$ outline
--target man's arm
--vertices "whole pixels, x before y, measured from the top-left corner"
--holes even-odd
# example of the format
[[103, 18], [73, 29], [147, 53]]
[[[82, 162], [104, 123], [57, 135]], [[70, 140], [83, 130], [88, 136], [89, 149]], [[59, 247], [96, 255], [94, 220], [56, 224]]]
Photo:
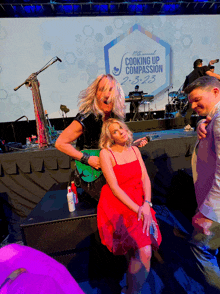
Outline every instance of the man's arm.
[[214, 65], [214, 64], [219, 62], [219, 59], [214, 59], [216, 60], [211, 60], [208, 65], [209, 67]]
[[[210, 189], [208, 194], [203, 204], [200, 206], [199, 211], [205, 216], [215, 221], [220, 222], [220, 115], [214, 120], [213, 125], [213, 129], [214, 151], [216, 155], [215, 162], [215, 166], [211, 167], [212, 169], [213, 167], [213, 177], [211, 189]], [[211, 141], [212, 139], [212, 135], [210, 139]]]
[[220, 75], [212, 72], [209, 70], [207, 72], [206, 70], [206, 75], [214, 77], [218, 79], [219, 81], [220, 79]]
[[201, 139], [206, 138], [207, 131], [206, 130], [207, 125], [210, 123], [211, 119], [211, 117], [209, 116], [207, 116], [206, 119], [201, 119], [197, 124], [197, 133], [198, 139]]

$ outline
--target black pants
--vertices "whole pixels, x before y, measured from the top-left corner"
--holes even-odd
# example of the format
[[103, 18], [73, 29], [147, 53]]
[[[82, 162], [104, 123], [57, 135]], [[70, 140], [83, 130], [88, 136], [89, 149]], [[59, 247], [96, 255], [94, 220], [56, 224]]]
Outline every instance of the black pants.
[[191, 116], [193, 112], [192, 106], [191, 103], [188, 103], [188, 108], [186, 112], [186, 114], [184, 118], [184, 121], [185, 125], [189, 125], [187, 124], [191, 125]]

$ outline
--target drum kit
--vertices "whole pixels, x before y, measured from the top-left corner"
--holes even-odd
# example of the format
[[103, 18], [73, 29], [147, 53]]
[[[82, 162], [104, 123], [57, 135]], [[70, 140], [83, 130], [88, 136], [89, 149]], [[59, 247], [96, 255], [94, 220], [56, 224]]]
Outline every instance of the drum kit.
[[[173, 118], [177, 116], [177, 114], [183, 115], [182, 114], [187, 106], [188, 104], [187, 94], [182, 93], [179, 91], [168, 92], [168, 104], [165, 105], [165, 118]], [[171, 98], [171, 102], [170, 100], [169, 98]]]

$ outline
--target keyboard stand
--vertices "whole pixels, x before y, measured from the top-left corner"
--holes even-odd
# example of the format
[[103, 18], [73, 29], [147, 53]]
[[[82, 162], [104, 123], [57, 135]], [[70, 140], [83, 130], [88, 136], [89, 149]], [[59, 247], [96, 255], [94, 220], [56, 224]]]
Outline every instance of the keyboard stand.
[[[133, 121], [138, 120], [142, 120], [142, 118], [139, 112], [139, 107], [141, 100], [139, 101], [132, 100], [131, 103], [133, 107], [134, 111], [134, 114], [132, 119]], [[135, 98], [131, 96], [130, 98]], [[131, 115], [131, 112], [130, 113]]]

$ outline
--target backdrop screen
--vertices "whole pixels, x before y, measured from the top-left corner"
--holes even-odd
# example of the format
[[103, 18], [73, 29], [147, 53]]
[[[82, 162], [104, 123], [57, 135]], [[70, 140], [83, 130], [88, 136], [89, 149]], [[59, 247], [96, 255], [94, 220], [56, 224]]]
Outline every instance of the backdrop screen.
[[[31, 90], [23, 86], [15, 92], [14, 88], [21, 84], [33, 73], [37, 72], [50, 61], [53, 57], [58, 56], [63, 62], [58, 61], [37, 75], [40, 85], [40, 91], [43, 105], [50, 118], [61, 118], [60, 104], [66, 105], [70, 110], [67, 116], [71, 117], [76, 115], [78, 107], [78, 96], [81, 90], [85, 89], [99, 74], [110, 73], [121, 83], [126, 96], [134, 89], [135, 85], [139, 85], [139, 90], [149, 94], [153, 94], [154, 98], [149, 105], [152, 110], [163, 110], [168, 102], [168, 93], [179, 90], [188, 74], [193, 70], [193, 62], [198, 58], [203, 59], [203, 64], [207, 65], [210, 60], [219, 58], [220, 38], [220, 15], [203, 15], [179, 16], [148, 16], [55, 18], [10, 18], [0, 19], [0, 122], [8, 122], [13, 121], [25, 114], [29, 120], [35, 120], [33, 101]], [[215, 72], [220, 74], [220, 66], [218, 62], [215, 66]], [[129, 103], [126, 103], [127, 113], [129, 110]]]

